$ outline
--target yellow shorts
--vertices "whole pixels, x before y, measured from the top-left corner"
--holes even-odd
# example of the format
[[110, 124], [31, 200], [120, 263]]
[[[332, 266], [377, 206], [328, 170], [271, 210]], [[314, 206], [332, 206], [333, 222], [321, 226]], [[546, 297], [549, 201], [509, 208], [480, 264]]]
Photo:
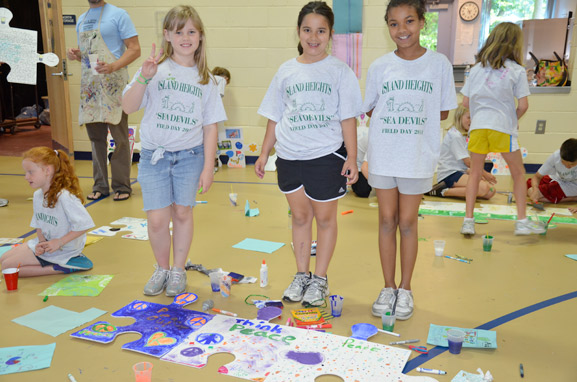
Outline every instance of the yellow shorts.
[[470, 132], [468, 146], [468, 151], [479, 154], [487, 154], [491, 152], [497, 153], [508, 152], [513, 152], [519, 150], [519, 145], [517, 139], [508, 134], [489, 129], [480, 129]]

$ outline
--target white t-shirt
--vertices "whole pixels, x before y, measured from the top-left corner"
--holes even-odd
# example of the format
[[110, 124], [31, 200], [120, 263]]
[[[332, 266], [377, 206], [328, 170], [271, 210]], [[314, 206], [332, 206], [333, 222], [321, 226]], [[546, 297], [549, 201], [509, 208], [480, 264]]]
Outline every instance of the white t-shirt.
[[[34, 213], [30, 225], [32, 227], [41, 230], [43, 235], [48, 241], [56, 238], [60, 238], [72, 231], [83, 231], [94, 227], [94, 223], [90, 215], [79, 199], [66, 190], [62, 190], [54, 207], [55, 208], [49, 208], [44, 205], [44, 195], [42, 190], [38, 189], [34, 194], [33, 201], [33, 207]], [[86, 243], [86, 233], [79, 237], [65, 244], [62, 248], [51, 253], [46, 252], [38, 257], [50, 262], [60, 265], [65, 265], [70, 258], [80, 255]], [[39, 238], [35, 237], [27, 242], [29, 248], [34, 251]]]
[[457, 129], [457, 128], [453, 126], [447, 132], [442, 142], [439, 160], [437, 170], [437, 181], [439, 182], [457, 171], [466, 172], [468, 168], [463, 161], [463, 159], [468, 158], [469, 154], [467, 148], [467, 137], [462, 135]]
[[435, 170], [440, 150], [440, 113], [457, 107], [452, 66], [444, 55], [428, 50], [424, 55], [415, 60], [404, 60], [392, 52], [381, 57], [371, 64], [367, 76], [365, 100], [363, 104], [363, 112], [373, 111], [370, 122], [368, 158], [370, 173], [375, 175], [408, 178], [432, 178]]
[[288, 160], [306, 160], [318, 158], [329, 154], [339, 149], [343, 142], [341, 121], [359, 116], [362, 98], [358, 81], [353, 72], [347, 65], [331, 55], [320, 61], [310, 64], [301, 64], [294, 58], [282, 64], [272, 81], [258, 111], [263, 116], [277, 123], [275, 131], [276, 141], [275, 146], [278, 157]]
[[[145, 108], [140, 131], [141, 142], [144, 149], [155, 150], [162, 146], [166, 151], [173, 152], [192, 148], [203, 144], [203, 126], [217, 123], [226, 120], [226, 115], [218, 89], [212, 79], [205, 85], [199, 85], [200, 78], [196, 67], [182, 67], [169, 58], [158, 66], [157, 72], [146, 88], [140, 109]], [[140, 69], [123, 92], [126, 93], [135, 82], [139, 75]]]
[[514, 61], [506, 60], [504, 66], [498, 70], [490, 67], [483, 67], [479, 62], [471, 69], [469, 78], [460, 93], [470, 98], [469, 107], [471, 115], [471, 124], [469, 132], [478, 129], [488, 129], [502, 132], [517, 137], [518, 133], [518, 119], [517, 119], [515, 98], [518, 99], [529, 96], [530, 92], [525, 69]]
[[367, 161], [368, 139], [369, 134], [369, 130], [366, 126], [364, 127], [357, 127], [357, 164], [359, 172], [361, 171], [361, 167], [363, 162]]
[[557, 150], [551, 155], [539, 169], [538, 173], [542, 175], [549, 175], [553, 180], [558, 182], [561, 188], [567, 197], [577, 196], [577, 166], [569, 169], [562, 164], [560, 154], [560, 150]]

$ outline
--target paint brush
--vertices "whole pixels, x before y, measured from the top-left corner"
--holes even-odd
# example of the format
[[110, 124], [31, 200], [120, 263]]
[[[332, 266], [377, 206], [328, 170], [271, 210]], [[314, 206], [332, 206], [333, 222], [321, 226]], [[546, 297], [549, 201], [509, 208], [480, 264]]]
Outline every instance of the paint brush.
[[552, 213], [551, 217], [549, 219], [546, 224], [546, 226], [548, 226], [555, 214], [556, 213]]

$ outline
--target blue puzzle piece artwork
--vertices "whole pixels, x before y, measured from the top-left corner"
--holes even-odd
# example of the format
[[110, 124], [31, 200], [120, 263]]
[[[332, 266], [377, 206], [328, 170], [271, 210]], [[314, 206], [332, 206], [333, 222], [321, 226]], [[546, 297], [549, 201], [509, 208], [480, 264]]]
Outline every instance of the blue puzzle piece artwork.
[[0, 62], [5, 62], [10, 66], [11, 70], [7, 78], [7, 82], [35, 85], [37, 80], [37, 63], [42, 63], [48, 66], [55, 67], [59, 62], [59, 57], [53, 53], [39, 54], [36, 52], [37, 48], [37, 31], [17, 28], [10, 28], [9, 23], [13, 17], [12, 12], [6, 8], [0, 8]]
[[132, 332], [141, 334], [141, 338], [136, 341], [124, 344], [121, 348], [138, 352], [156, 357], [160, 357], [171, 350], [190, 334], [201, 328], [215, 316], [206, 313], [183, 309], [183, 307], [196, 301], [198, 296], [192, 293], [184, 293], [176, 296], [170, 305], [165, 305], [144, 301], [136, 300], [112, 314], [113, 317], [133, 317], [136, 321], [131, 325], [119, 327], [104, 321], [100, 321], [72, 334], [72, 337], [104, 343], [111, 343], [119, 334]]

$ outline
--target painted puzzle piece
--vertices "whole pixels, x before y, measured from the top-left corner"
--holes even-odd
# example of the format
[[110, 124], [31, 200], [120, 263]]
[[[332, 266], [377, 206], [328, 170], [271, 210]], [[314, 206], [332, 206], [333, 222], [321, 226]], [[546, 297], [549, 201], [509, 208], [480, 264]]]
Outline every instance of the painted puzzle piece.
[[147, 219], [143, 219], [127, 217], [122, 218], [110, 223], [112, 225], [124, 225], [124, 227], [118, 228], [120, 227], [103, 226], [87, 233], [90, 234], [100, 236], [106, 236], [110, 237], [114, 236], [119, 232], [132, 232], [121, 236], [123, 238], [147, 241], [148, 240]]
[[[487, 153], [486, 160], [493, 162], [493, 167], [491, 170], [491, 174], [496, 175], [510, 175], [509, 166], [500, 153]], [[522, 156], [522, 158], [526, 158], [528, 153], [527, 149], [523, 147], [520, 149]]]
[[119, 327], [104, 321], [100, 321], [72, 334], [72, 337], [104, 343], [111, 343], [119, 334], [132, 332], [141, 334], [141, 338], [136, 341], [124, 344], [122, 348], [157, 357], [162, 356], [178, 344], [191, 333], [200, 329], [215, 316], [204, 313], [185, 309], [183, 307], [196, 301], [198, 296], [192, 293], [184, 293], [175, 297], [173, 303], [166, 305], [136, 300], [112, 314], [113, 317], [133, 317], [136, 321], [131, 325]]
[[219, 353], [229, 353], [235, 355], [235, 360], [219, 368], [219, 373], [254, 381], [306, 381], [311, 382], [320, 375], [333, 374], [340, 376], [345, 381], [398, 381], [410, 354], [410, 350], [400, 349], [320, 332], [273, 324], [264, 321], [218, 316], [189, 337], [161, 358], [164, 360], [200, 368], [205, 366], [210, 356]]
[[48, 66], [55, 67], [59, 62], [59, 57], [53, 53], [39, 54], [36, 52], [37, 46], [37, 31], [17, 28], [10, 28], [9, 23], [13, 17], [12, 12], [6, 8], [0, 8], [0, 62], [5, 62], [10, 66], [11, 70], [7, 78], [8, 82], [35, 85], [37, 80], [37, 63], [42, 63]]

